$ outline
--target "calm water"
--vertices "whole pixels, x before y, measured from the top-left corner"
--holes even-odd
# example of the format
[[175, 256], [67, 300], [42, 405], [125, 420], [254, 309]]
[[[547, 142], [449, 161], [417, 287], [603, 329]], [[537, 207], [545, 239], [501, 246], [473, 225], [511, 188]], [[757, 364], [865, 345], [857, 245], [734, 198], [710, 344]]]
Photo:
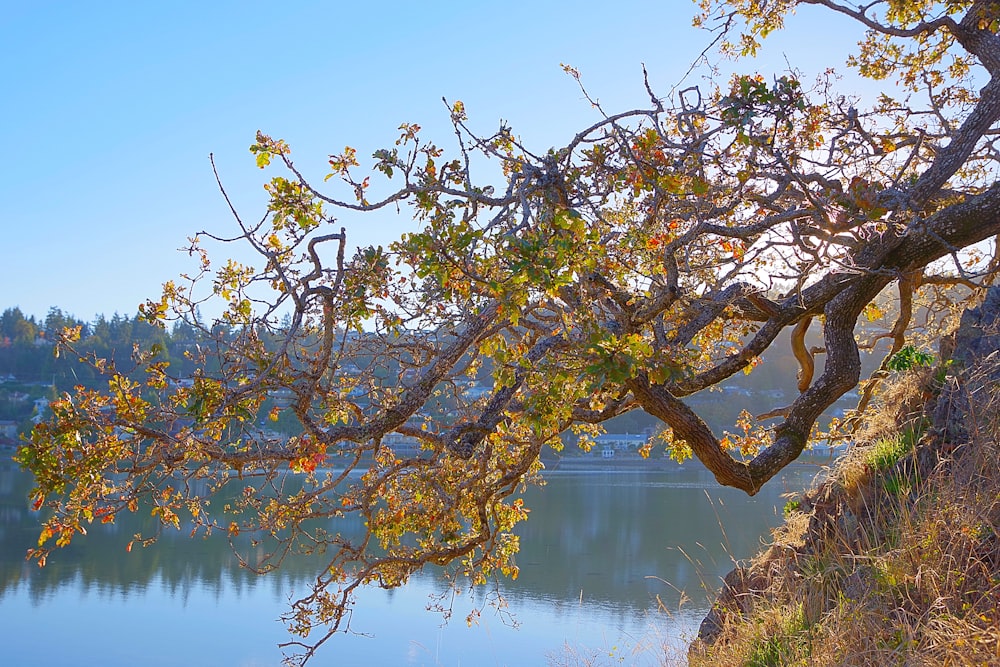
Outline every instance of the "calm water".
[[[545, 487], [529, 489], [525, 499], [532, 516], [521, 528], [520, 579], [500, 583], [507, 613], [499, 614], [489, 603], [498, 593], [488, 589], [455, 599], [453, 620], [444, 626], [440, 615], [425, 610], [433, 594], [446, 590], [433, 572], [426, 572], [398, 591], [367, 590], [361, 595], [351, 628], [361, 635], [337, 635], [310, 665], [393, 665], [436, 666], [489, 665], [662, 664], [664, 653], [684, 654], [684, 639], [692, 636], [710, 604], [703, 583], [713, 588], [735, 559], [750, 556], [779, 518], [783, 492], [801, 489], [815, 474], [815, 468], [794, 468], [752, 498], [717, 486], [706, 472], [688, 467], [669, 473], [566, 473], [549, 475]], [[121, 667], [137, 665], [276, 666], [281, 662], [280, 642], [288, 638], [277, 619], [291, 595], [305, 591], [313, 574], [307, 562], [295, 562], [280, 573], [259, 577], [238, 568], [225, 540], [193, 540], [167, 532], [156, 546], [126, 553], [125, 546], [140, 523], [95, 527], [69, 549], [54, 555], [43, 570], [22, 557], [37, 538], [36, 516], [25, 508], [30, 479], [7, 461], [0, 464], [0, 634], [4, 664], [26, 667], [59, 665]], [[467, 627], [464, 618], [472, 609], [483, 609], [478, 625]]]

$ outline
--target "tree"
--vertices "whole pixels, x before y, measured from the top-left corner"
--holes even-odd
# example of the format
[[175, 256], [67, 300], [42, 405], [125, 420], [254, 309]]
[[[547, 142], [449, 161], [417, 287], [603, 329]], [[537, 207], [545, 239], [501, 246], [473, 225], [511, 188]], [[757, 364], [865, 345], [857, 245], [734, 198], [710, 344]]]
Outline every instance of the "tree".
[[43, 332], [46, 339], [54, 341], [58, 339], [59, 334], [65, 329], [69, 327], [82, 326], [82, 335], [87, 336], [86, 330], [90, 327], [84, 323], [64, 314], [60, 308], [52, 306], [49, 310], [43, 324]]
[[14, 340], [18, 334], [17, 329], [17, 323], [24, 320], [23, 314], [18, 307], [6, 308], [0, 316], [0, 335], [7, 339]]
[[[155, 348], [136, 347], [133, 360], [146, 380], [112, 364], [106, 391], [79, 390], [52, 404], [54, 419], [37, 427], [17, 458], [36, 475], [35, 506], [53, 510], [31, 555], [40, 561], [94, 520], [111, 522], [119, 511], [151, 511], [164, 526], [190, 524], [193, 533], [249, 534], [269, 555], [247, 567], [269, 571], [293, 550], [314, 553], [320, 565], [313, 592], [292, 604], [286, 618], [303, 662], [336, 631], [346, 628], [355, 589], [365, 584], [395, 587], [429, 563], [478, 583], [497, 573], [516, 576], [514, 525], [527, 516], [517, 490], [537, 477], [543, 447], [559, 448], [567, 428], [585, 436], [613, 417], [641, 408], [663, 422], [663, 446], [677, 458], [694, 454], [724, 483], [752, 494], [806, 448], [822, 412], [860, 380], [858, 319], [885, 317], [876, 298], [888, 288], [897, 293], [886, 358], [920, 339], [913, 304], [929, 295], [936, 306], [975, 296], [996, 277], [1000, 200], [995, 139], [1000, 110], [1000, 12], [987, 1], [886, 0], [861, 6], [829, 0], [702, 0], [698, 22], [718, 30], [722, 53], [750, 55], [799, 3], [818, 5], [858, 20], [869, 32], [851, 62], [863, 76], [901, 81], [899, 99], [884, 93], [868, 107], [835, 94], [830, 76], [807, 87], [794, 71], [770, 78], [739, 74], [720, 86], [690, 87], [663, 101], [648, 85], [650, 108], [602, 116], [561, 148], [534, 154], [505, 125], [486, 137], [472, 132], [462, 102], [447, 104], [457, 139], [452, 153], [424, 139], [417, 124], [403, 124], [394, 146], [374, 151], [369, 174], [351, 146], [329, 158], [330, 174], [347, 196], [328, 194], [296, 168], [288, 144], [260, 132], [251, 148], [261, 169], [276, 165], [267, 212], [253, 223], [232, 209], [241, 240], [259, 256], [263, 269], [230, 260], [213, 266], [198, 234], [188, 250], [201, 261], [198, 273], [165, 284], [162, 296], [140, 308], [147, 322], [193, 328], [200, 342], [183, 353], [196, 369], [191, 378], [176, 377]], [[752, 367], [783, 333], [789, 335], [800, 364], [797, 398], [746, 424], [743, 436], [716, 435], [683, 400]], [[418, 228], [391, 245], [348, 252], [348, 231], [330, 216], [389, 211], [407, 206]], [[292, 412], [303, 433], [286, 440], [269, 437], [260, 419], [275, 418]], [[352, 516], [365, 523], [364, 537], [350, 539], [337, 532], [338, 522]], [[232, 483], [243, 490], [221, 509], [210, 500]], [[822, 329], [822, 349], [803, 345], [809, 328]], [[493, 385], [485, 397], [469, 389], [486, 373]], [[494, 167], [503, 177], [495, 186], [474, 179]], [[215, 322], [198, 314], [212, 301], [223, 312]], [[74, 349], [71, 331], [61, 345]]]
[[29, 344], [33, 343], [38, 329], [34, 317], [26, 318], [18, 307], [13, 308], [7, 308], [0, 316], [0, 330], [4, 339], [25, 344]]

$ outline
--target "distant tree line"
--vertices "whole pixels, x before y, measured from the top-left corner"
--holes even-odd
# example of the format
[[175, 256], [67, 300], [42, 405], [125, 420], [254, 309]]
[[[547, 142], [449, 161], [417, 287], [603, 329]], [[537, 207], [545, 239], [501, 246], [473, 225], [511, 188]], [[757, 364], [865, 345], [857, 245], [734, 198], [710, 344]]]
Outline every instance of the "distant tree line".
[[[100, 313], [88, 322], [52, 306], [42, 321], [24, 313], [17, 306], [5, 308], [0, 318], [0, 419], [19, 421], [26, 429], [33, 414], [33, 399], [43, 396], [52, 398], [77, 386], [105, 389], [107, 378], [100, 375], [90, 361], [103, 359], [127, 375], [132, 375], [135, 351], [152, 352], [169, 366], [168, 374], [175, 378], [190, 378], [197, 367], [194, 351], [204, 352], [213, 348], [214, 343], [235, 333], [224, 325], [216, 324], [211, 331], [194, 327], [181, 320], [166, 328], [150, 324], [139, 313], [131, 316], [114, 313], [110, 318]], [[788, 347], [779, 345], [764, 354], [768, 361], [748, 376], [740, 375], [726, 383], [741, 391], [737, 395], [710, 393], [692, 399], [701, 406], [710, 422], [729, 426], [743, 409], [755, 414], [764, 409], [776, 391], [791, 396], [795, 391], [797, 363]], [[637, 433], [652, 427], [655, 420], [640, 410], [623, 415], [608, 425], [606, 430]], [[80, 327], [80, 340], [74, 346], [83, 357], [55, 353], [56, 345], [64, 329]], [[283, 418], [279, 424], [268, 424], [285, 431]], [[386, 369], [389, 375], [398, 375], [398, 369]], [[357, 359], [365, 367], [371, 360]], [[489, 366], [480, 374], [489, 377]]]
[[110, 319], [101, 313], [88, 322], [66, 313], [57, 307], [50, 308], [44, 320], [38, 320], [32, 315], [27, 316], [17, 307], [8, 307], [0, 316], [0, 375], [14, 375], [19, 383], [40, 383], [54, 384], [59, 391], [81, 384], [87, 386], [97, 380], [96, 373], [78, 359], [53, 354], [55, 344], [65, 328], [80, 327], [80, 342], [78, 349], [83, 353], [106, 359], [124, 371], [132, 365], [133, 349], [154, 350], [173, 367], [184, 362], [183, 349], [198, 342], [199, 336], [193, 328], [181, 322], [169, 330], [145, 322], [138, 315], [128, 316], [115, 313]]
[[92, 365], [77, 356], [55, 353], [57, 341], [65, 328], [80, 327], [80, 339], [77, 350], [88, 359], [103, 359], [128, 375], [134, 366], [133, 357], [136, 350], [152, 351], [161, 359], [170, 363], [170, 369], [175, 377], [189, 377], [194, 371], [195, 362], [183, 354], [204, 340], [206, 335], [182, 321], [168, 329], [146, 323], [139, 315], [128, 316], [116, 313], [109, 318], [100, 313], [88, 322], [66, 313], [58, 307], [51, 307], [43, 320], [25, 314], [17, 306], [6, 308], [0, 316], [0, 420], [13, 420], [22, 424], [31, 418], [34, 408], [34, 399], [41, 397], [51, 398], [76, 386], [106, 388], [107, 378], [102, 378]]

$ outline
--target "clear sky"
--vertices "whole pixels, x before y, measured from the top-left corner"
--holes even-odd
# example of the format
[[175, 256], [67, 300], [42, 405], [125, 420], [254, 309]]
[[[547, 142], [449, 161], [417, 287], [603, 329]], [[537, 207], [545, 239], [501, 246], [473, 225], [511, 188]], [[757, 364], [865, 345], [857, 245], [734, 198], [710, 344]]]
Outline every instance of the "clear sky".
[[[179, 249], [194, 231], [232, 233], [235, 227], [212, 176], [208, 155], [213, 152], [222, 177], [241, 213], [253, 220], [264, 211], [263, 185], [270, 173], [257, 170], [248, 149], [258, 129], [287, 140], [301, 169], [321, 183], [328, 155], [350, 144], [363, 156], [394, 141], [400, 122], [418, 122], [440, 144], [451, 146], [443, 97], [464, 102], [474, 128], [490, 133], [504, 118], [532, 150], [561, 144], [597, 118], [559, 63], [578, 67], [590, 92], [611, 112], [647, 105], [640, 64], [645, 62], [656, 93], [666, 95], [713, 36], [689, 27], [696, 6], [686, 0], [578, 2], [328, 2], [9, 2], [0, 14], [0, 125], [5, 132], [0, 170], [0, 309], [13, 306], [41, 318], [52, 305], [87, 321], [99, 313], [134, 313], [139, 302], [159, 295], [160, 284], [195, 266]], [[790, 22], [787, 34], [770, 40], [763, 58], [736, 67], [768, 74], [786, 69], [785, 57], [809, 73], [841, 64], [858, 37], [834, 16], [808, 8]], [[399, 232], [399, 223], [373, 216], [363, 226], [348, 226], [348, 237], [356, 244], [383, 243]]]

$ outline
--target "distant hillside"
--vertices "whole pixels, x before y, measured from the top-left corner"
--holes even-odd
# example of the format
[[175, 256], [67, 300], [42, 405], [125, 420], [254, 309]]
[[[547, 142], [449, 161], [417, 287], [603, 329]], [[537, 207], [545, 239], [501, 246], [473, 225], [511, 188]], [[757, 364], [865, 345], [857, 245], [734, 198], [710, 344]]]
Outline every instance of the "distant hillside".
[[42, 322], [24, 314], [18, 307], [9, 307], [0, 314], [0, 421], [15, 421], [21, 433], [31, 426], [30, 420], [36, 413], [36, 399], [43, 398], [51, 399], [77, 385], [92, 387], [105, 386], [106, 381], [78, 357], [64, 354], [56, 356], [55, 345], [64, 328], [80, 327], [79, 353], [89, 358], [104, 358], [127, 375], [133, 367], [132, 356], [135, 349], [154, 350], [162, 359], [170, 361], [174, 374], [193, 373], [194, 364], [184, 357], [184, 351], [204, 338], [191, 328], [180, 325], [169, 331], [150, 325], [136, 316], [131, 317], [115, 314], [109, 319], [102, 315], [96, 316], [92, 322], [86, 322], [53, 307]]
[[[160, 359], [170, 363], [169, 374], [177, 378], [191, 377], [196, 364], [185, 353], [199, 346], [210, 350], [215, 337], [231, 334], [225, 328], [216, 326], [210, 335], [183, 323], [164, 329], [150, 325], [137, 315], [96, 315], [92, 321], [85, 321], [52, 306], [44, 320], [24, 315], [18, 307], [8, 307], [0, 316], [0, 421], [14, 420], [22, 433], [31, 426], [30, 419], [36, 415], [35, 400], [43, 397], [50, 399], [74, 386], [103, 387], [105, 382], [89, 365], [72, 356], [54, 354], [55, 344], [65, 327], [80, 327], [80, 340], [76, 347], [85, 357], [107, 359], [121, 372], [130, 375], [134, 350], [154, 350]], [[795, 398], [798, 365], [786, 340], [768, 349], [761, 364], [748, 375], [740, 374], [723, 383], [719, 389], [699, 393], [686, 399], [718, 432], [731, 428], [742, 410], [758, 415], [785, 397], [789, 403]], [[606, 424], [607, 432], [638, 433], [654, 431], [660, 422], [637, 409]], [[832, 415], [855, 406], [858, 394], [851, 392], [830, 410]], [[878, 353], [862, 354], [864, 376], [874, 369], [882, 359]], [[806, 340], [809, 347], [820, 348], [823, 343], [816, 332]], [[491, 369], [485, 365], [479, 376], [488, 379]], [[818, 369], [822, 369], [822, 354], [817, 354]], [[862, 328], [871, 327], [870, 323], [860, 322]]]

